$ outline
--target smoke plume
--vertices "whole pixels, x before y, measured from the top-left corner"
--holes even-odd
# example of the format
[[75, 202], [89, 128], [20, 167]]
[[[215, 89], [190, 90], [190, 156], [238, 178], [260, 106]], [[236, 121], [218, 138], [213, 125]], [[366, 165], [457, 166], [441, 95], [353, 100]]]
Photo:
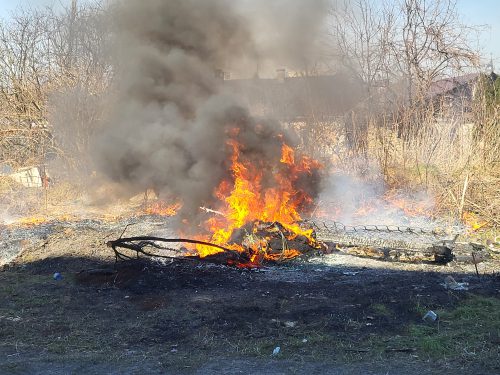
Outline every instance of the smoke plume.
[[332, 2], [323, 0], [267, 0], [244, 0], [235, 2], [252, 31], [252, 35], [255, 41], [255, 51], [260, 67], [273, 66], [280, 64], [293, 70], [308, 71], [315, 64], [322, 60], [324, 53], [324, 48], [327, 44], [323, 37], [328, 34], [325, 20]]
[[[98, 164], [106, 175], [136, 191], [151, 187], [179, 198], [184, 202], [182, 216], [192, 216], [200, 205], [210, 205], [214, 189], [227, 173], [227, 161], [231, 156], [226, 143], [230, 129], [239, 128], [238, 137], [248, 158], [278, 159], [281, 151], [278, 134], [284, 132], [278, 122], [252, 118], [246, 109], [239, 105], [237, 99], [223, 90], [222, 81], [213, 73], [218, 69], [237, 69], [243, 61], [274, 60], [280, 65], [307, 64], [305, 56], [312, 53], [311, 49], [316, 43], [315, 36], [326, 14], [326, 1], [259, 1], [255, 2], [222, 0], [149, 0], [145, 1], [125, 1], [115, 4], [112, 10], [114, 30], [115, 81], [110, 100], [111, 106], [104, 130], [96, 144], [95, 154]], [[264, 31], [268, 36], [266, 44], [259, 45]], [[292, 138], [284, 133], [286, 142], [293, 145]], [[283, 14], [274, 13], [280, 8]]]

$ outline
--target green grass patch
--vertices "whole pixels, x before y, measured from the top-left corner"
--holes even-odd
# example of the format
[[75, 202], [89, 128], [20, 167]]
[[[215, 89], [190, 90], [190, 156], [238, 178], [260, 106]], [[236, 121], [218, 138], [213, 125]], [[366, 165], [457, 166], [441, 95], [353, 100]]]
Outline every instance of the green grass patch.
[[392, 314], [391, 310], [385, 305], [380, 303], [372, 304], [370, 308], [372, 312], [378, 316], [387, 317], [391, 316]]
[[500, 334], [500, 299], [491, 297], [471, 296], [452, 310], [438, 310], [439, 321], [429, 324], [424, 322], [410, 325], [406, 335], [398, 339], [397, 345], [414, 347], [420, 352], [434, 358], [457, 358], [468, 359], [483, 362], [499, 362], [498, 355], [498, 338]]

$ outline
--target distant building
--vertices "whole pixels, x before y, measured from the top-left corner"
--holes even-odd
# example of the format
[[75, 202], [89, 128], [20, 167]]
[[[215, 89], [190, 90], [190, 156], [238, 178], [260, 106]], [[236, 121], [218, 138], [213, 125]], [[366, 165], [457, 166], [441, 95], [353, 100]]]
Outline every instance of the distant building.
[[428, 91], [428, 99], [434, 107], [436, 114], [442, 117], [452, 117], [463, 116], [467, 117], [472, 110], [473, 101], [476, 95], [479, 83], [482, 77], [495, 81], [498, 76], [492, 72], [488, 75], [477, 73], [473, 73], [439, 80], [432, 83]]
[[362, 83], [342, 74], [319, 76], [295, 77], [288, 77], [286, 71], [283, 69], [279, 71], [276, 79], [237, 79], [224, 81], [224, 87], [232, 94], [236, 96], [249, 108], [253, 115], [270, 117], [287, 122], [299, 121], [304, 118], [314, 118], [319, 121], [324, 121], [342, 116], [351, 111], [363, 100], [363, 91]]

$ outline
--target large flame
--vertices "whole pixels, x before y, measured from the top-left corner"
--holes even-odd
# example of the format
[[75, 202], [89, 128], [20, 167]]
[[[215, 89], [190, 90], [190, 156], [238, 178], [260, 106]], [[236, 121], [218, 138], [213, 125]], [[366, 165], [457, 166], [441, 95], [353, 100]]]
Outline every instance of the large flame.
[[[287, 248], [286, 244], [279, 256], [267, 252], [268, 248], [266, 238], [261, 238], [245, 241], [245, 247], [240, 243], [231, 243], [231, 238], [234, 232], [250, 223], [279, 223], [286, 231], [286, 235], [279, 233], [283, 238], [284, 242], [292, 240], [298, 236], [304, 236], [310, 245], [317, 247], [317, 243], [313, 236], [313, 230], [304, 229], [297, 223], [301, 221], [301, 211], [311, 206], [313, 199], [303, 190], [298, 187], [299, 182], [307, 178], [312, 178], [321, 166], [319, 162], [305, 156], [299, 155], [289, 146], [283, 142], [281, 148], [281, 156], [279, 160], [252, 160], [246, 159], [243, 152], [244, 148], [234, 137], [226, 141], [230, 151], [230, 178], [222, 181], [213, 193], [221, 205], [215, 208], [220, 214], [212, 217], [206, 221], [204, 226], [212, 235], [199, 238], [239, 252], [251, 252], [250, 262], [255, 264], [263, 259], [290, 258], [300, 254], [299, 250]], [[196, 247], [197, 255], [204, 257], [220, 252], [221, 250], [211, 247], [200, 245]], [[264, 180], [264, 174], [272, 172], [272, 181]], [[255, 225], [248, 235], [248, 239], [258, 230]]]

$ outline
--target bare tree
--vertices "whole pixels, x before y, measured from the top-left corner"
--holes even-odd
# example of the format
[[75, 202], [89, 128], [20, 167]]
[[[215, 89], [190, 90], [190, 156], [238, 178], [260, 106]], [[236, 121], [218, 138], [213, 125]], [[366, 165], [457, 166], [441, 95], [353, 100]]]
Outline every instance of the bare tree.
[[[356, 0], [348, 2], [344, 2], [331, 10], [332, 20], [331, 35], [335, 43], [335, 49], [337, 56], [346, 70], [363, 83], [366, 91], [365, 100], [345, 114], [344, 121], [344, 133], [349, 145], [355, 152], [367, 153], [367, 137], [368, 125], [374, 113], [379, 111], [376, 105], [380, 105], [380, 88], [387, 87], [393, 70], [390, 66], [389, 51], [390, 41], [393, 37], [394, 21], [393, 13], [387, 13], [380, 2], [368, 0]], [[383, 96], [387, 100], [387, 95]]]
[[407, 86], [405, 93], [409, 102], [421, 94], [426, 92], [430, 84], [437, 79], [462, 72], [469, 68], [478, 66], [479, 59], [477, 53], [471, 44], [471, 35], [478, 32], [477, 28], [461, 24], [454, 0], [402, 0], [390, 1], [357, 0], [353, 2], [347, 2], [332, 11], [334, 23], [332, 33], [342, 61], [346, 67], [362, 79], [369, 91], [383, 83], [395, 83], [404, 78]]
[[0, 122], [1, 128], [0, 140], [2, 147], [2, 156], [13, 165], [18, 165], [24, 162], [31, 163], [42, 155], [51, 139], [45, 129], [43, 120], [46, 100], [46, 94], [44, 90], [46, 61], [41, 50], [44, 38], [44, 19], [37, 11], [19, 10], [8, 23], [2, 22], [0, 26]]
[[[403, 169], [410, 162], [415, 164], [421, 183], [428, 184], [427, 167], [421, 172], [420, 165], [430, 165], [437, 155], [438, 145], [445, 139], [442, 130], [436, 125], [434, 104], [430, 89], [434, 81], [448, 77], [460, 75], [477, 69], [479, 58], [472, 45], [474, 35], [478, 32], [477, 28], [465, 25], [460, 20], [454, 0], [396, 0], [392, 1], [354, 0], [332, 10], [333, 19], [332, 36], [344, 66], [364, 82], [368, 94], [366, 102], [362, 103], [350, 113], [346, 115], [345, 126], [346, 137], [363, 138], [349, 142], [368, 148], [369, 125], [377, 125], [374, 139], [380, 147], [375, 150], [384, 171], [390, 168], [391, 160], [402, 158]], [[394, 133], [403, 142], [397, 147]]]
[[[89, 4], [79, 4], [74, 0], [70, 7], [64, 10], [28, 8], [20, 9], [7, 21], [0, 21], [0, 143], [3, 160], [15, 166], [30, 164], [43, 163], [45, 156], [50, 150], [59, 152], [63, 149], [84, 153], [90, 134], [94, 131], [99, 109], [98, 97], [104, 93], [110, 82], [112, 69], [107, 54], [108, 24], [105, 19], [106, 8], [101, 3]], [[61, 104], [64, 96], [65, 116], [50, 116], [52, 106]]]
[[370, 95], [377, 82], [384, 78], [388, 72], [385, 68], [387, 48], [388, 43], [386, 39], [392, 26], [392, 19], [384, 17], [383, 9], [370, 0], [358, 0], [351, 2], [345, 2], [331, 11], [333, 24], [331, 32], [336, 44], [338, 55], [344, 66], [364, 83]]
[[394, 59], [407, 81], [408, 88], [407, 93], [409, 102], [419, 97], [424, 96], [431, 83], [439, 78], [463, 72], [468, 68], [477, 66], [479, 62], [479, 56], [471, 45], [471, 32], [478, 32], [472, 27], [467, 26], [460, 21], [454, 0], [402, 0], [398, 6], [397, 26], [402, 32], [399, 38], [395, 39], [391, 44]]

